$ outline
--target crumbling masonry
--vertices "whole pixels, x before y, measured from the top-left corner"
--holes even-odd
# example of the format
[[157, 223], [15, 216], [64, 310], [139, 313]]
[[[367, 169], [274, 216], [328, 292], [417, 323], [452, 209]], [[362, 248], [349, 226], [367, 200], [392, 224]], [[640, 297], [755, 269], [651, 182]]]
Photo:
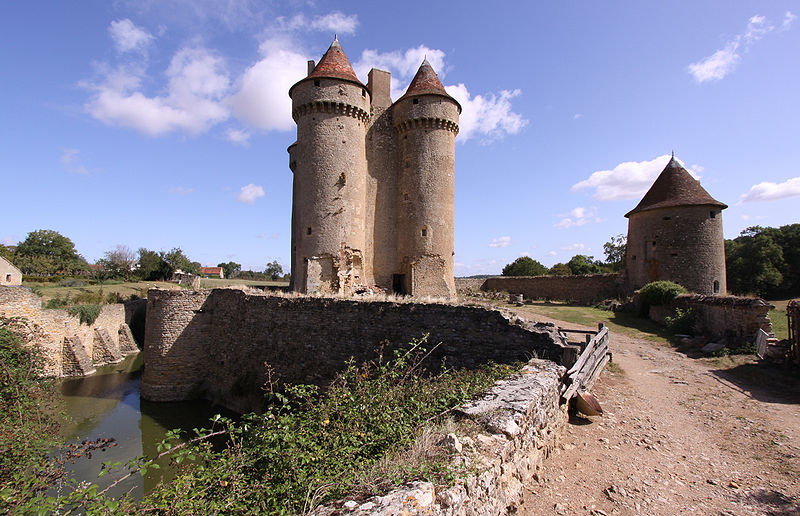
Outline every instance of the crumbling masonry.
[[292, 287], [294, 291], [350, 294], [369, 285], [414, 296], [456, 296], [453, 271], [454, 239], [454, 195], [455, 143], [461, 106], [444, 89], [432, 66], [425, 59], [404, 95], [392, 104], [389, 72], [371, 69], [367, 86], [359, 81], [337, 39], [317, 64], [309, 60], [309, 75], [291, 87], [292, 115], [297, 125], [297, 141], [289, 147], [290, 167], [294, 175], [293, 194], [291, 267]]

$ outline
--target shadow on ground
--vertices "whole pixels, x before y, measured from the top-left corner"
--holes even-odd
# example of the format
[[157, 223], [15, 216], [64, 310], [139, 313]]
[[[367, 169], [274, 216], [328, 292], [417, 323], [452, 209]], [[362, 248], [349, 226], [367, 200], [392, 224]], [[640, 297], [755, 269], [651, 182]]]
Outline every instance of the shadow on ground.
[[762, 362], [754, 360], [728, 368], [714, 369], [709, 372], [735, 385], [755, 399], [766, 402], [790, 404], [800, 404], [800, 370], [781, 364], [776, 364], [768, 362]]

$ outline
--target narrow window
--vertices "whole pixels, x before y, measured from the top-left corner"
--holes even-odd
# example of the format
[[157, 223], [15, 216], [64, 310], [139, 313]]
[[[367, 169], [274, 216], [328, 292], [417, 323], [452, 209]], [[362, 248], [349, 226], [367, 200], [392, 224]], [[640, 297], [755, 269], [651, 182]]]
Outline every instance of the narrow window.
[[710, 218], [716, 218], [716, 212], [714, 211], [710, 211]]
[[632, 261], [635, 261], [636, 259], [636, 255], [633, 255], [632, 257]]
[[652, 241], [652, 246], [655, 247], [656, 245], [656, 241]]
[[417, 98], [413, 99], [413, 104], [418, 104], [419, 100], [420, 99], [415, 99]]
[[6, 282], [11, 282], [11, 274], [6, 274]]
[[667, 216], [663, 217], [663, 220], [670, 220], [671, 218], [670, 216]]
[[427, 229], [423, 228], [421, 231], [422, 238], [423, 237], [427, 237]]
[[312, 229], [311, 227], [307, 227], [307, 235], [311, 235], [312, 233]]
[[408, 193], [404, 193], [404, 200], [407, 200], [405, 201], [409, 200], [409, 195]]
[[720, 285], [718, 280], [714, 280], [713, 285], [713, 292], [714, 294], [718, 294], [720, 291]]
[[366, 90], [362, 88], [362, 97], [366, 97]]
[[314, 86], [319, 87], [320, 85], [320, 81], [318, 80], [314, 80]]

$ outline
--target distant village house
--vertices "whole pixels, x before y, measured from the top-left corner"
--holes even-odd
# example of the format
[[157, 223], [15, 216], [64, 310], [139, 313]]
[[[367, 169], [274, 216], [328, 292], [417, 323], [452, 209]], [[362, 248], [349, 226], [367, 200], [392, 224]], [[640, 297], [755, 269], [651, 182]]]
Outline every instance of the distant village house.
[[200, 275], [205, 278], [215, 278], [224, 279], [224, 272], [222, 267], [201, 267], [200, 271]]
[[7, 286], [20, 286], [22, 282], [22, 272], [10, 262], [0, 256], [0, 285]]

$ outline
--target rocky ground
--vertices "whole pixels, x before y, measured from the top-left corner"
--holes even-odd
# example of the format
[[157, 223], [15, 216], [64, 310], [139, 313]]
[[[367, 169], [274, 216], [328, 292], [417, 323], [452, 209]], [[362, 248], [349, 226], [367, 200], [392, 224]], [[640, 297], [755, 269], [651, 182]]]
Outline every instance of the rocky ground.
[[[586, 420], [572, 419], [556, 454], [546, 460], [537, 482], [529, 485], [520, 514], [616, 515], [645, 514], [800, 515], [800, 377], [788, 375], [784, 368], [756, 363], [752, 358], [691, 358], [663, 344], [627, 337], [617, 333], [612, 335], [613, 366], [605, 371], [593, 390], [605, 410], [604, 416]], [[555, 321], [562, 327], [577, 328], [575, 324]], [[520, 309], [520, 315], [531, 320], [530, 311]], [[532, 317], [544, 321], [547, 317]]]

